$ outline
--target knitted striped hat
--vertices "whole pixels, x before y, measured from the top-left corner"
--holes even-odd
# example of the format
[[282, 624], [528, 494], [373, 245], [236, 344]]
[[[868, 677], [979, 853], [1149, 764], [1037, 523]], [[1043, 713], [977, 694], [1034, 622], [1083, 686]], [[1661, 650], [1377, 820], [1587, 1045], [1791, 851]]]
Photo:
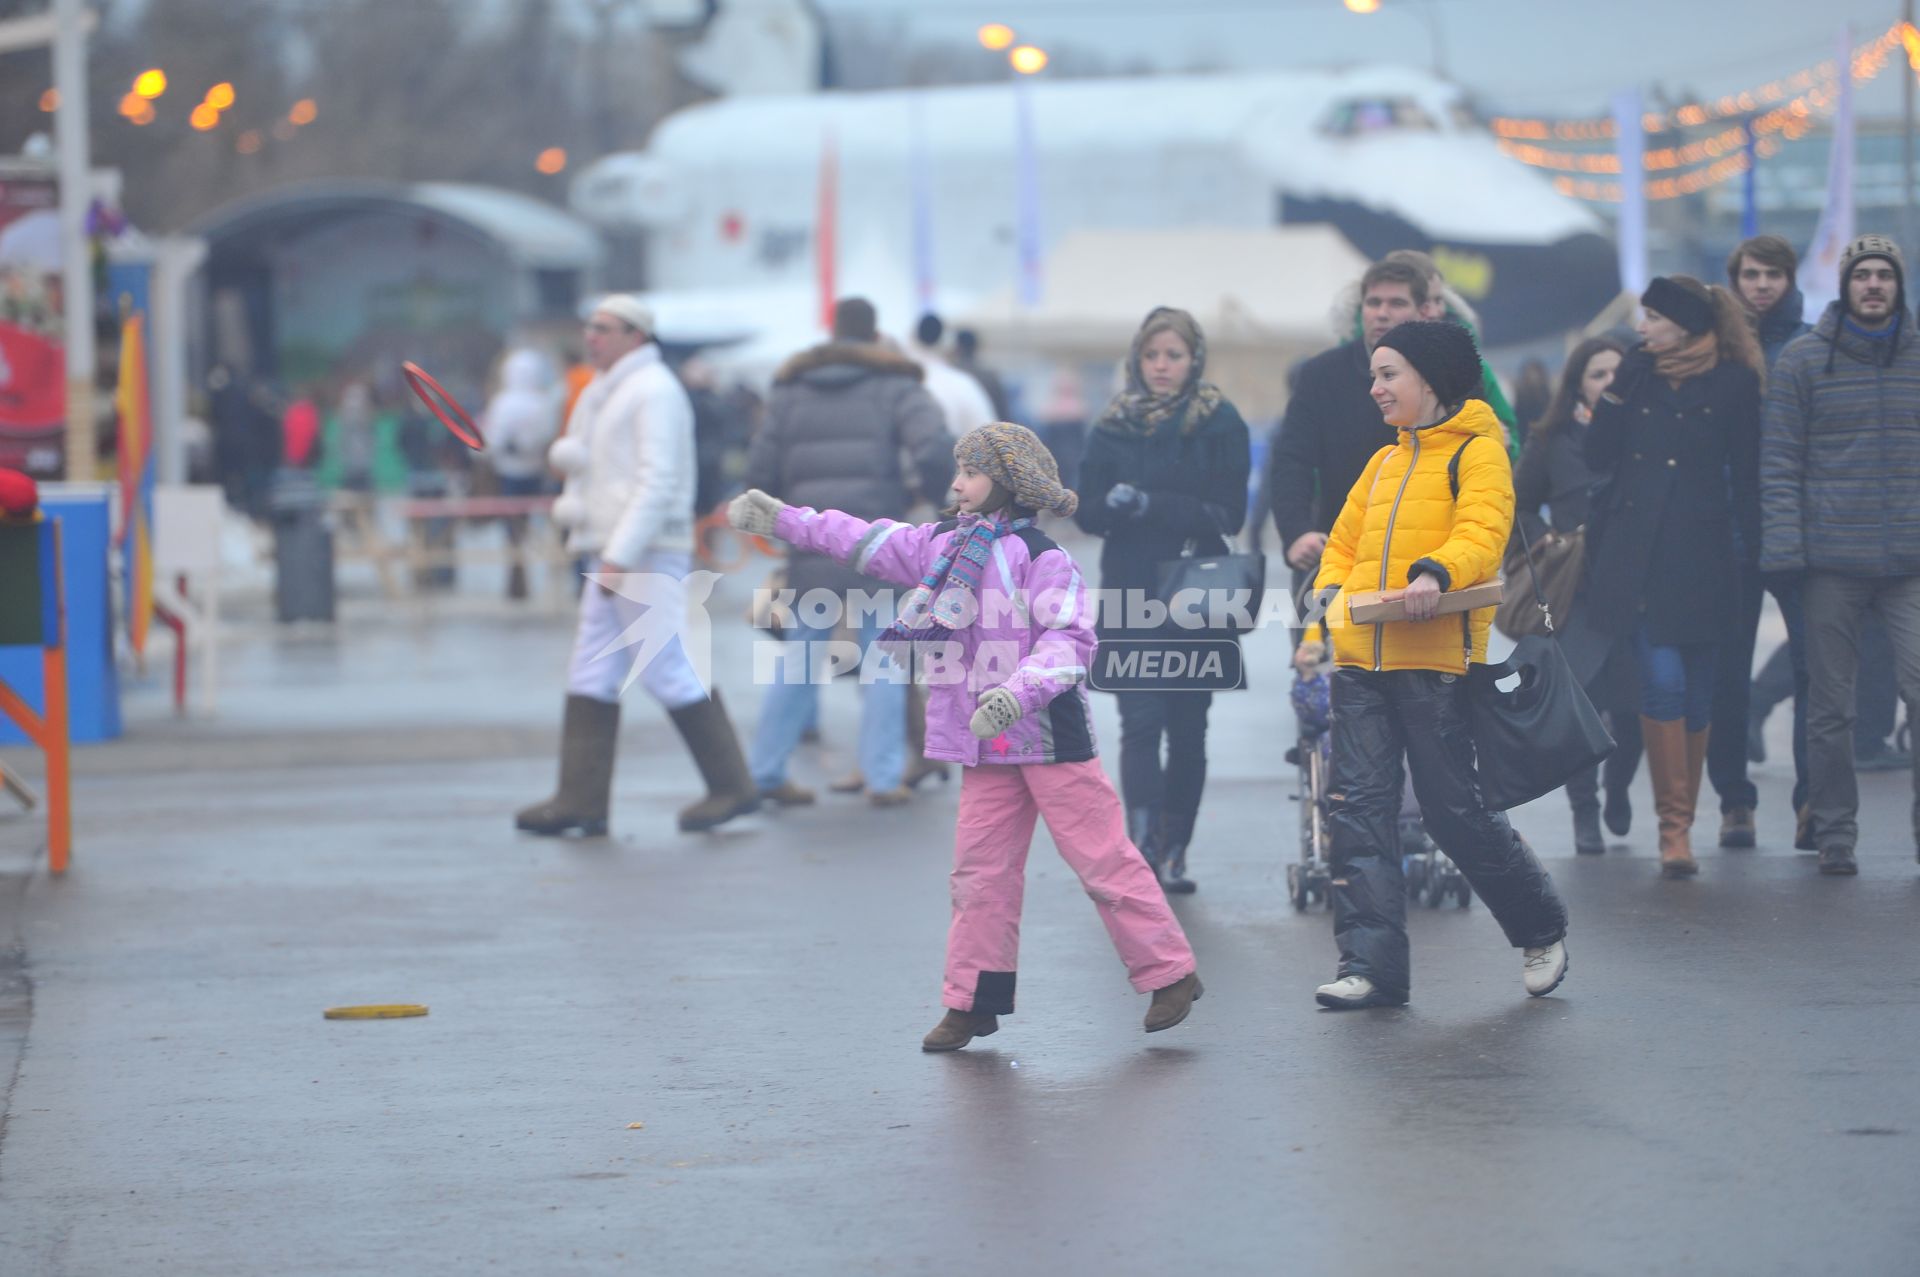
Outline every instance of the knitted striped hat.
[[1078, 496], [1061, 485], [1057, 465], [1050, 451], [1030, 429], [1014, 423], [997, 422], [975, 428], [960, 439], [953, 450], [956, 463], [986, 474], [1013, 493], [1015, 502], [1023, 508], [1071, 516], [1078, 506]]

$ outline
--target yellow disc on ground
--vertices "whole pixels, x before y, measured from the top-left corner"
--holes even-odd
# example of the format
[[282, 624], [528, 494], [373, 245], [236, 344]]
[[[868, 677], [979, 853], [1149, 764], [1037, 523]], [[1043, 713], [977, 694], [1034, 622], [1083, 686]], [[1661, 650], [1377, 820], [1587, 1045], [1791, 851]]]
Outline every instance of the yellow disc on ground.
[[386, 1019], [424, 1016], [428, 1014], [428, 1007], [421, 1004], [375, 1004], [371, 1005], [345, 1006], [327, 1008], [323, 1013], [324, 1018], [333, 1020]]

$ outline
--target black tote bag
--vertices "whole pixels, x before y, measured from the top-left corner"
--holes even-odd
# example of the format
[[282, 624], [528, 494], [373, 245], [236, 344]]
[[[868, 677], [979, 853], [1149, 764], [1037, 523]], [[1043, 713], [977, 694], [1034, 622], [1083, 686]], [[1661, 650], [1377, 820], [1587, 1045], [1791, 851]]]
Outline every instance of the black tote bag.
[[[1530, 572], [1544, 631], [1522, 637], [1507, 660], [1496, 665], [1469, 665], [1468, 696], [1482, 798], [1490, 809], [1505, 811], [1559, 788], [1579, 772], [1598, 763], [1612, 751], [1614, 743], [1559, 647], [1551, 609], [1538, 588], [1539, 572]], [[1521, 536], [1530, 564], [1533, 550], [1522, 525]], [[1503, 691], [1500, 681], [1519, 675], [1518, 685]]]
[[[1168, 619], [1166, 633], [1196, 639], [1236, 637], [1256, 627], [1266, 586], [1266, 557], [1260, 553], [1234, 553], [1230, 547], [1219, 554], [1196, 554], [1194, 541], [1189, 540], [1181, 557], [1156, 564], [1156, 598], [1176, 610]], [[1197, 629], [1184, 622], [1196, 617], [1202, 622]]]

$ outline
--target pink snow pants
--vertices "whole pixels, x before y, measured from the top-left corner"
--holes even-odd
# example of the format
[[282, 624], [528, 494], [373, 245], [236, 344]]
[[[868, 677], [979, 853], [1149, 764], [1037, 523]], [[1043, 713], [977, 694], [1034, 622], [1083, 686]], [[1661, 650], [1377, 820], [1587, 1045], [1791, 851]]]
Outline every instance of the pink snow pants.
[[1043, 817], [1060, 852], [1094, 902], [1136, 991], [1147, 992], [1171, 985], [1196, 970], [1193, 952], [1153, 873], [1124, 830], [1122, 804], [1097, 761], [1071, 763], [964, 766], [956, 839], [955, 865], [950, 878], [953, 912], [947, 952], [943, 1002], [949, 1008], [994, 1014], [1012, 1013], [1026, 862], [1037, 818]]

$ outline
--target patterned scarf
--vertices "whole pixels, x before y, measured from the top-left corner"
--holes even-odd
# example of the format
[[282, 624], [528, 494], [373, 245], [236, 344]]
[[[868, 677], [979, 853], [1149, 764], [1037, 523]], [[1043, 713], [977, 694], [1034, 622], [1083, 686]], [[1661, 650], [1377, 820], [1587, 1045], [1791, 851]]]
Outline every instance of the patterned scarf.
[[940, 641], [973, 622], [979, 615], [978, 590], [996, 538], [1034, 525], [1034, 518], [1024, 517], [1005, 522], [999, 517], [964, 516], [958, 535], [949, 537], [948, 548], [906, 598], [894, 623], [880, 636], [882, 644], [909, 644], [920, 641]]
[[[1151, 436], [1168, 423], [1177, 422], [1182, 434], [1193, 433], [1214, 411], [1224, 398], [1217, 387], [1203, 380], [1207, 357], [1206, 337], [1195, 320], [1186, 312], [1163, 307], [1152, 310], [1132, 341], [1126, 365], [1126, 385], [1104, 411], [1097, 425]], [[1186, 383], [1172, 395], [1157, 395], [1148, 388], [1141, 373], [1141, 355], [1147, 340], [1161, 331], [1171, 331], [1188, 346], [1192, 361]]]

